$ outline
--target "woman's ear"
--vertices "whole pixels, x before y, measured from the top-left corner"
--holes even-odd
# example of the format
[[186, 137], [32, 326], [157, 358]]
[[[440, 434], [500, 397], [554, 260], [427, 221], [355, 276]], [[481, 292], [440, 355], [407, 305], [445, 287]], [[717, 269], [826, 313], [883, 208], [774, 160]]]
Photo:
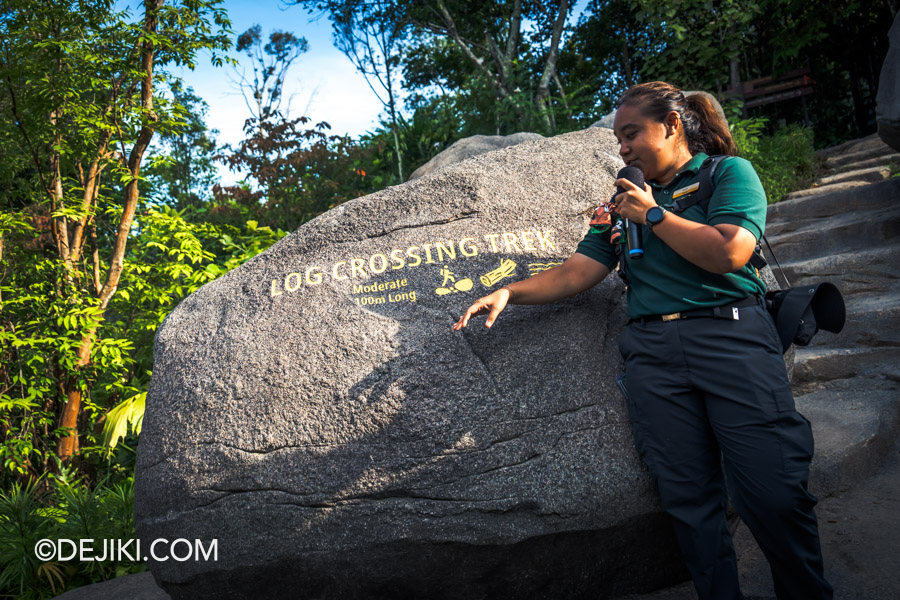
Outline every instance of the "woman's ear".
[[670, 111], [666, 117], [665, 121], [666, 131], [666, 138], [677, 133], [678, 129], [681, 125], [680, 121], [680, 117], [676, 111]]

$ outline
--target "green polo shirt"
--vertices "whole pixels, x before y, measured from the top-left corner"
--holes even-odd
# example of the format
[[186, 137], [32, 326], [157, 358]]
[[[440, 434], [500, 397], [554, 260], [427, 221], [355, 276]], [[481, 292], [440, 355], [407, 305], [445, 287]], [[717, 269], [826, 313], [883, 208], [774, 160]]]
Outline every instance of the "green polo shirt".
[[[644, 257], [636, 260], [628, 258], [627, 248], [622, 254], [630, 281], [627, 293], [628, 313], [630, 318], [679, 312], [696, 308], [718, 306], [756, 294], [765, 294], [765, 285], [757, 276], [753, 267], [746, 265], [734, 273], [716, 274], [705, 270], [681, 257], [646, 226], [642, 226]], [[733, 224], [749, 230], [758, 240], [764, 232], [767, 203], [764, 190], [750, 162], [738, 157], [729, 157], [719, 164], [713, 178], [715, 188], [706, 212], [697, 204], [677, 214], [683, 218], [710, 225]], [[660, 205], [670, 204], [674, 195], [697, 182], [700, 166], [708, 155], [700, 153], [693, 157], [668, 185], [662, 186], [650, 182], [654, 199]], [[610, 232], [593, 233], [589, 231], [575, 250], [614, 270], [618, 260], [613, 246], [610, 242]]]

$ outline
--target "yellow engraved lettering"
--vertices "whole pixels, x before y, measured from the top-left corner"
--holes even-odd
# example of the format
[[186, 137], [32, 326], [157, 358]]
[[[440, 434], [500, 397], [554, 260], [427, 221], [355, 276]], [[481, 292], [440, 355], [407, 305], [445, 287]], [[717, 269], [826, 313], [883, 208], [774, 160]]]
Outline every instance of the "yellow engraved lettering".
[[486, 234], [484, 237], [490, 241], [492, 250], [495, 253], [499, 251], [496, 241], [500, 234]]
[[444, 261], [443, 254], [444, 256], [445, 251], [451, 260], [456, 258], [456, 251], [454, 243], [452, 240], [448, 240], [449, 248], [441, 242], [435, 242], [435, 248], [438, 253], [438, 261]]
[[[459, 247], [461, 252], [463, 256], [469, 257], [476, 256], [478, 253], [474, 238], [466, 237], [459, 241]], [[468, 249], [464, 245], [468, 241], [472, 246]]]
[[388, 302], [392, 303], [405, 301], [414, 302], [416, 301], [416, 294], [414, 290], [410, 292], [406, 292], [393, 294], [388, 294]]
[[540, 231], [537, 231], [536, 234], [542, 250], [553, 249], [551, 250], [556, 250], [556, 247], [550, 239], [548, 234], [546, 234]]
[[273, 279], [272, 282], [271, 287], [271, 291], [270, 296], [273, 297], [283, 294], [283, 292], [279, 289], [278, 288], [277, 280]]
[[432, 264], [436, 262], [432, 259], [430, 248], [431, 249], [432, 244], [427, 243], [422, 245], [422, 246], [425, 251], [426, 255], [426, 259], [425, 263], [428, 264]]
[[320, 267], [316, 266], [308, 267], [305, 273], [306, 283], [312, 285], [322, 284], [323, 276]]
[[339, 261], [333, 265], [332, 274], [333, 278], [337, 280], [344, 280], [349, 278], [345, 275], [338, 275], [338, 269], [340, 265], [346, 265], [346, 261]]
[[[369, 260], [369, 267], [372, 272], [378, 274], [382, 273], [387, 270], [388, 262], [387, 257], [383, 254], [378, 253], [371, 256]], [[381, 267], [376, 269], [375, 264], [375, 259], [380, 257], [381, 261]]]
[[390, 252], [391, 259], [395, 264], [390, 268], [393, 270], [400, 269], [405, 266], [405, 262], [402, 256], [397, 255], [403, 251], [399, 249], [395, 249]]
[[537, 249], [534, 245], [533, 232], [529, 231], [524, 231], [520, 233], [520, 238], [522, 242], [522, 246], [524, 250], [531, 251], [536, 251]]
[[410, 267], [414, 267], [419, 265], [422, 261], [420, 255], [416, 251], [420, 247], [416, 246], [411, 246], [406, 250], [406, 255], [415, 260], [415, 262], [409, 262], [408, 265]]
[[513, 252], [512, 251], [511, 247], [515, 247], [516, 252], [521, 252], [517, 244], [517, 237], [514, 233], [504, 232], [503, 237], [507, 253]]
[[[285, 278], [284, 287], [286, 291], [291, 292], [296, 291], [300, 286], [302, 282], [302, 277], [300, 273], [289, 273]], [[295, 279], [295, 283], [291, 283], [291, 279], [293, 276]]]
[[360, 294], [365, 292], [364, 286], [361, 284], [354, 284], [353, 289], [353, 294]]
[[361, 277], [365, 278], [367, 275], [363, 269], [365, 263], [364, 259], [358, 258], [354, 258], [350, 260], [352, 273], [351, 274], [352, 278], [357, 278], [357, 272], [359, 272]]

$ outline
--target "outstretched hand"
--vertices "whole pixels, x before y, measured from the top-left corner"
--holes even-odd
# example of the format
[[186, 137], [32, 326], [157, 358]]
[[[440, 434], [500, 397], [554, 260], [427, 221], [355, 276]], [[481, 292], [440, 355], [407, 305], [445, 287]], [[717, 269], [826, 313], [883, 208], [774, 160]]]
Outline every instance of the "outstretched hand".
[[490, 328], [497, 317], [507, 304], [510, 296], [510, 290], [506, 288], [502, 288], [494, 292], [475, 301], [452, 327], [455, 332], [462, 328], [466, 327], [471, 317], [489, 312], [485, 325], [486, 327]]

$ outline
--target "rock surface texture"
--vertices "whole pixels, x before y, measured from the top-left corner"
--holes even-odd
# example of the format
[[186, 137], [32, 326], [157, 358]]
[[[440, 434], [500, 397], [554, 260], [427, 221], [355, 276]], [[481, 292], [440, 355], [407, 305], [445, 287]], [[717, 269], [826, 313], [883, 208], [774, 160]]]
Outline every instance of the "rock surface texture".
[[661, 514], [648, 475], [633, 450], [630, 423], [613, 377], [621, 365], [616, 340], [625, 319], [622, 285], [614, 275], [589, 292], [550, 306], [511, 306], [489, 331], [481, 319], [461, 333], [450, 327], [475, 297], [559, 263], [572, 253], [597, 202], [610, 196], [620, 163], [612, 132], [594, 128], [484, 154], [420, 179], [342, 204], [300, 228], [264, 253], [186, 298], [159, 328], [137, 466], [136, 524], [144, 546], [156, 538], [217, 539], [218, 561], [150, 562], [156, 581], [174, 598], [597, 598], [657, 588], [685, 575], [668, 523]]
[[889, 49], [881, 70], [876, 98], [876, 119], [878, 126], [878, 133], [882, 140], [894, 149], [900, 151], [900, 14], [898, 12], [889, 31]]
[[477, 135], [458, 140], [416, 170], [410, 175], [409, 180], [414, 180], [434, 172], [447, 166], [452, 165], [474, 156], [515, 145], [527, 141], [543, 139], [542, 135], [535, 133], [521, 132], [505, 136], [499, 136]]

